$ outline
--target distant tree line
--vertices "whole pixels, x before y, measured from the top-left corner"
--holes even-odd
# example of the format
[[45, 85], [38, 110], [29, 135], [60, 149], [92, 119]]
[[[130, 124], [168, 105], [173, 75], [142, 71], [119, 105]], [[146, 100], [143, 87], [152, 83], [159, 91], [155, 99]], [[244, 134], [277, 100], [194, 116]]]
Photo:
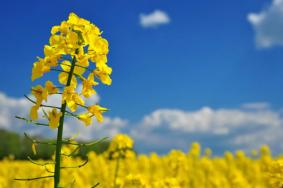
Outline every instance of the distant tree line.
[[[52, 155], [53, 155], [55, 150], [55, 146], [51, 145], [37, 145], [36, 148], [36, 154], [35, 156], [32, 150], [32, 141], [27, 138], [16, 133], [7, 131], [5, 130], [0, 130], [0, 159], [2, 159], [6, 157], [13, 156], [15, 159], [26, 160], [28, 155], [34, 159], [51, 159]], [[85, 158], [88, 152], [93, 151], [99, 154], [103, 152], [107, 149], [109, 145], [109, 141], [103, 141], [101, 142], [96, 144], [92, 146], [84, 147], [79, 150], [77, 155], [83, 158]], [[39, 140], [41, 140], [45, 142], [51, 141], [52, 140], [43, 139], [39, 137], [36, 138]], [[79, 142], [82, 143], [84, 142]]]

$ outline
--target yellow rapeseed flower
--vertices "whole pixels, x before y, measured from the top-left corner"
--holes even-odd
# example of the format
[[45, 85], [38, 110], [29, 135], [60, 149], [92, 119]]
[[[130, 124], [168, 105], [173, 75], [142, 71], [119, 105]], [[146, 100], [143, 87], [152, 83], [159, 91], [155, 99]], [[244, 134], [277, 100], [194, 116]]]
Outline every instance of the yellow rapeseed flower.
[[52, 128], [57, 128], [59, 125], [60, 118], [62, 115], [62, 113], [57, 111], [56, 109], [52, 109], [52, 110], [48, 112], [49, 126]]
[[84, 101], [83, 100], [79, 95], [80, 94], [76, 93], [75, 88], [73, 85], [71, 85], [67, 87], [66, 86], [62, 95], [62, 98], [63, 102], [66, 102], [68, 107], [72, 112], [76, 111], [78, 105], [84, 105]]
[[32, 93], [36, 99], [36, 105], [39, 106], [40, 106], [43, 100], [47, 101], [48, 91], [40, 85], [38, 85], [32, 88]]
[[[74, 13], [70, 13], [68, 19], [60, 24], [52, 27], [48, 45], [44, 45], [44, 57], [38, 57], [38, 61], [33, 64], [32, 73], [32, 81], [41, 77], [46, 73], [52, 71], [59, 72], [58, 77], [59, 86], [55, 86], [52, 81], [47, 80], [44, 87], [39, 85], [32, 88], [32, 93], [36, 99], [35, 104], [30, 111], [30, 116], [32, 120], [38, 120], [38, 109], [45, 106], [41, 103], [47, 100], [49, 95], [58, 94], [62, 94], [62, 104], [66, 103], [71, 112], [76, 112], [79, 106], [85, 108], [89, 111], [78, 115], [74, 114], [74, 117], [80, 120], [86, 125], [90, 125], [92, 122], [92, 117], [95, 116], [98, 122], [103, 122], [103, 112], [107, 111], [107, 109], [98, 105], [84, 106], [85, 103], [82, 96], [88, 98], [96, 94], [95, 88], [98, 84], [100, 82], [107, 85], [111, 85], [112, 81], [110, 77], [113, 69], [107, 65], [107, 56], [109, 52], [109, 42], [101, 36], [102, 33], [98, 27], [85, 19], [79, 17]], [[82, 87], [77, 87], [80, 81], [82, 83]], [[55, 125], [50, 127], [56, 127]]]
[[54, 94], [58, 93], [58, 89], [52, 82], [48, 80], [48, 81], [45, 82], [45, 87], [48, 93], [48, 95], [53, 94]]
[[37, 120], [38, 118], [38, 112], [37, 112], [39, 108], [39, 106], [38, 105], [34, 105], [34, 107], [33, 105], [30, 111], [30, 114], [31, 120]]
[[31, 78], [33, 82], [34, 80], [43, 76], [43, 74], [50, 71], [50, 67], [46, 65], [45, 64], [44, 60], [43, 59], [39, 59], [39, 61], [38, 61], [33, 64], [32, 72], [32, 76]]
[[78, 115], [79, 120], [83, 121], [86, 126], [93, 124], [92, 123], [92, 115], [87, 112], [87, 113], [80, 114], [79, 117]]
[[94, 81], [94, 74], [92, 73], [90, 73], [87, 79], [84, 79], [83, 82], [82, 94], [83, 96], [88, 98], [89, 97], [93, 95], [94, 94], [96, 94], [96, 92], [93, 88], [94, 85], [95, 87], [98, 83]]
[[93, 105], [88, 107], [88, 111], [93, 115], [95, 116], [98, 122], [102, 122], [103, 120], [103, 118], [102, 113], [108, 111], [108, 109], [100, 106], [98, 105]]

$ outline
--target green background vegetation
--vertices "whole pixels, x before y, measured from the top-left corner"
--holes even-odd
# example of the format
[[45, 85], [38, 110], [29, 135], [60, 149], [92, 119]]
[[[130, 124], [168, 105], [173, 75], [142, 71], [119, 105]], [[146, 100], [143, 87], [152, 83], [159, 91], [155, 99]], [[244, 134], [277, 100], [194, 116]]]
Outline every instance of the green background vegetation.
[[[51, 156], [54, 154], [55, 150], [55, 146], [49, 145], [37, 145], [36, 149], [37, 153], [35, 156], [33, 153], [31, 147], [32, 144], [30, 140], [23, 135], [20, 135], [16, 133], [5, 131], [7, 130], [0, 130], [0, 159], [2, 159], [9, 156], [13, 156], [16, 158], [14, 159], [26, 160], [28, 155], [34, 159], [51, 159]], [[82, 147], [78, 153], [78, 156], [80, 156], [84, 158], [89, 151], [93, 151], [99, 154], [103, 152], [107, 149], [109, 145], [109, 141], [104, 141], [97, 144], [87, 147]], [[39, 137], [36, 137], [37, 140], [40, 140], [46, 142], [46, 141], [50, 141], [52, 140], [43, 139]], [[79, 142], [82, 143], [84, 142]]]

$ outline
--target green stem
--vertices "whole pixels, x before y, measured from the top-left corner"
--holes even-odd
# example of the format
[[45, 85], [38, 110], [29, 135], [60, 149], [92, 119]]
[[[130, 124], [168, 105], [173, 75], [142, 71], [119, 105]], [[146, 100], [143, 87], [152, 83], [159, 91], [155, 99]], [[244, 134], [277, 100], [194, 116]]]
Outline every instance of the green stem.
[[[63, 131], [64, 117], [66, 110], [66, 100], [61, 106], [61, 110], [62, 115], [60, 118], [58, 130], [57, 135], [56, 153], [55, 156], [55, 168], [54, 173], [55, 171], [54, 178], [54, 188], [59, 188], [60, 180], [61, 159], [61, 155], [62, 139]], [[71, 68], [69, 73], [68, 78], [66, 85], [67, 86], [65, 87], [70, 86], [73, 74], [76, 61], [76, 59], [77, 58], [73, 57]]]

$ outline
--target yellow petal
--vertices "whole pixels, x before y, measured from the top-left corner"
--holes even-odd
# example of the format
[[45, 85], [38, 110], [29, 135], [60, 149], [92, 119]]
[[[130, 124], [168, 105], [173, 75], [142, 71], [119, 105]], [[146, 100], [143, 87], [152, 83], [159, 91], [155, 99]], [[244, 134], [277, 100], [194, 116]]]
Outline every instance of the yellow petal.
[[87, 126], [91, 125], [92, 123], [92, 119], [90, 115], [88, 114], [90, 113], [82, 113], [84, 114], [80, 114], [78, 117], [82, 122], [83, 120], [83, 123]]
[[70, 13], [69, 16], [68, 23], [75, 24], [77, 24], [79, 20], [79, 17], [74, 13]]
[[71, 68], [71, 62], [67, 61], [63, 61], [60, 66], [61, 66], [61, 67], [64, 71], [69, 72]]
[[49, 126], [52, 128], [57, 128], [59, 125], [60, 118], [62, 114], [60, 111], [58, 113], [56, 109], [52, 109], [52, 111], [49, 111], [48, 116], [49, 122]]
[[77, 108], [77, 103], [76, 105], [75, 101], [71, 100], [72, 101], [66, 101], [68, 108], [73, 112], [75, 112]]
[[48, 93], [49, 94], [53, 94], [58, 93], [58, 88], [56, 88], [54, 84], [49, 80], [45, 82], [45, 87]]
[[37, 110], [38, 112], [38, 106], [36, 105], [32, 107], [30, 111], [30, 118], [33, 120], [37, 120], [38, 119], [38, 115]]
[[63, 72], [58, 75], [58, 79], [59, 83], [64, 84], [62, 85], [66, 85], [68, 77], [68, 74]]
[[36, 148], [36, 144], [34, 143], [32, 143], [32, 151], [35, 156], [37, 153]]
[[88, 109], [89, 112], [95, 116], [98, 122], [103, 122], [103, 117], [102, 113], [108, 110], [107, 108], [102, 107], [98, 105], [92, 105], [94, 106], [89, 106]]
[[103, 123], [103, 117], [101, 113], [96, 113], [95, 118], [96, 116], [97, 121], [101, 123], [102, 121]]
[[60, 26], [53, 26], [51, 30], [51, 34], [53, 35], [60, 31]]
[[[68, 84], [67, 83], [68, 78], [68, 74], [63, 72], [58, 75], [58, 79], [59, 83], [63, 84], [64, 85]], [[75, 76], [73, 76], [71, 82], [71, 84], [75, 89], [77, 85], [77, 81], [75, 77]]]

